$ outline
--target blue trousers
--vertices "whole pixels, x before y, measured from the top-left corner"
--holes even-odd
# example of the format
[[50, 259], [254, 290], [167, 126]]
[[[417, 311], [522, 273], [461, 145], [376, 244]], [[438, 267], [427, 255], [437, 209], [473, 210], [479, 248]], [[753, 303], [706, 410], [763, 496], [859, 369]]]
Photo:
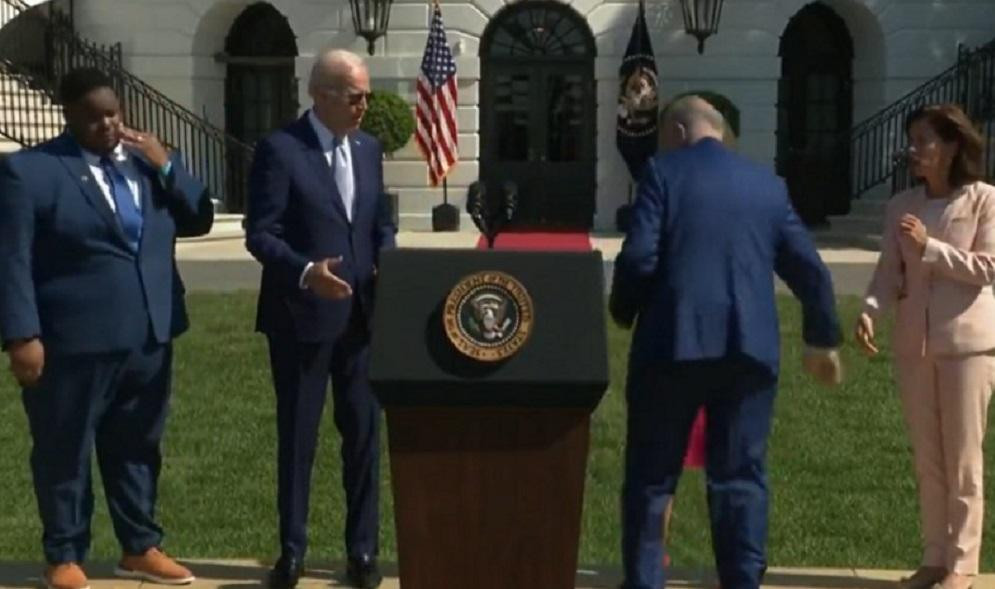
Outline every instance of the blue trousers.
[[380, 406], [370, 387], [368, 379], [369, 351], [369, 335], [363, 322], [356, 320], [338, 341], [309, 343], [297, 341], [291, 334], [269, 335], [269, 348], [277, 401], [278, 439], [278, 503], [282, 554], [303, 559], [306, 552], [311, 475], [317, 447], [319, 426], [325, 402], [330, 376], [334, 401], [334, 420], [342, 439], [343, 484], [347, 500], [345, 540], [348, 557], [375, 556], [378, 552], [379, 512], [379, 434]]
[[623, 562], [625, 577], [623, 589], [662, 589], [666, 583], [663, 567], [662, 516], [677, 487], [692, 425], [700, 406], [707, 407], [706, 466], [708, 502], [715, 559], [723, 589], [758, 589], [766, 564], [768, 497], [766, 474], [766, 452], [777, 380], [767, 368], [746, 359], [731, 358], [647, 367], [630, 371], [627, 387], [628, 423], [623, 494]]
[[172, 352], [171, 346], [150, 342], [139, 349], [115, 353], [60, 356], [49, 352], [42, 378], [36, 386], [22, 391], [22, 399], [27, 415], [33, 442], [30, 460], [36, 496], [43, 527], [42, 545], [48, 563], [84, 562], [89, 550], [94, 499], [91, 485], [91, 455], [95, 449], [113, 526], [124, 553], [139, 554], [162, 543], [163, 533], [154, 516], [161, 460], [160, 447], [169, 402]]

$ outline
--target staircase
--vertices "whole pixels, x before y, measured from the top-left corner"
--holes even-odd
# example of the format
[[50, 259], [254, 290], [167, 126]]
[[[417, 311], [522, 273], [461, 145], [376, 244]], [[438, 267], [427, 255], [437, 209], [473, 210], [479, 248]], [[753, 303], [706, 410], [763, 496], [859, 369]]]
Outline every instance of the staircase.
[[815, 238], [825, 246], [848, 246], [879, 250], [885, 205], [890, 196], [913, 185], [904, 158], [907, 147], [904, 126], [905, 118], [918, 107], [929, 103], [951, 102], [960, 105], [981, 130], [987, 144], [985, 169], [989, 180], [995, 179], [995, 40], [972, 50], [959, 49], [957, 63], [853, 128], [849, 135], [851, 159], [851, 187], [854, 194], [849, 215], [830, 217], [830, 228], [814, 231]]
[[70, 19], [52, 5], [30, 7], [22, 0], [0, 0], [0, 155], [14, 151], [21, 146], [31, 146], [57, 136], [63, 128], [61, 110], [56, 101], [58, 83], [62, 76], [73, 68], [87, 66], [99, 68], [112, 78], [129, 126], [153, 132], [168, 146], [180, 152], [188, 169], [204, 182], [226, 212], [242, 212], [247, 194], [247, 178], [253, 152], [252, 148], [151, 87], [122, 67], [121, 44], [99, 45], [81, 37], [76, 33]]
[[[61, 128], [61, 124], [50, 127], [47, 123], [51, 121], [61, 122], [61, 112], [43, 93], [32, 89], [0, 63], [0, 105], [4, 105], [0, 110], [0, 157], [19, 150], [22, 146], [37, 143], [57, 134]], [[29, 7], [21, 1], [0, 4], [0, 29]], [[8, 108], [17, 104], [19, 108]]]
[[868, 198], [851, 201], [850, 214], [829, 217], [829, 227], [813, 229], [812, 233], [820, 248], [829, 249], [840, 248], [847, 249], [852, 248], [876, 251], [880, 249], [883, 228], [885, 207], [888, 201], [884, 199], [874, 199]]
[[62, 108], [52, 102], [46, 94], [29, 86], [24, 80], [0, 67], [0, 105], [18, 105], [17, 109], [0, 108], [0, 157], [14, 152], [27, 145], [33, 145], [47, 140], [60, 134], [63, 128]]

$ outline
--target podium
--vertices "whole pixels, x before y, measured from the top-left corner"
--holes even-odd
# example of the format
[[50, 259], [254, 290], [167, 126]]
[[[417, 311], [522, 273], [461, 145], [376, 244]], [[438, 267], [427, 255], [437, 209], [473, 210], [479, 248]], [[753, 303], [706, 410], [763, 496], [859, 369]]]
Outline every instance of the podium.
[[608, 385], [603, 263], [599, 252], [571, 253], [401, 249], [382, 253], [372, 340], [371, 383], [386, 412], [401, 585], [403, 589], [473, 588], [478, 589], [574, 589], [591, 414]]

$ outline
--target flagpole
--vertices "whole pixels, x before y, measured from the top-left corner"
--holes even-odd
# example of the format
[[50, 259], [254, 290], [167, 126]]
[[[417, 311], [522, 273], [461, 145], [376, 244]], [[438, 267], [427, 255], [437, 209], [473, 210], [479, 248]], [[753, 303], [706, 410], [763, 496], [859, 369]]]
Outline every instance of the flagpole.
[[[448, 188], [447, 177], [443, 177], [443, 196], [444, 200], [443, 204], [448, 206]], [[439, 6], [439, 0], [433, 0], [431, 3], [433, 10]], [[430, 22], [431, 20], [431, 14], [430, 16]]]
[[445, 33], [439, 0], [429, 0], [429, 34], [420, 72], [416, 80], [417, 110], [419, 110], [417, 138], [428, 165], [429, 185], [437, 190], [441, 179], [443, 194], [443, 203], [432, 208], [432, 221], [433, 231], [457, 231], [459, 227], [459, 209], [448, 202], [448, 182], [446, 177], [451, 168], [458, 163], [458, 136], [455, 123], [458, 92], [455, 61]]

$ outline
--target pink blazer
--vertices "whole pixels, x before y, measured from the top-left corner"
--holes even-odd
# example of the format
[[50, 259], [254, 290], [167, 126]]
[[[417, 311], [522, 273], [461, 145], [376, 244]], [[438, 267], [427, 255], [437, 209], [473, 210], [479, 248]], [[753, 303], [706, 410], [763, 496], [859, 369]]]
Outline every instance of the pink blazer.
[[867, 292], [864, 310], [874, 317], [896, 307], [896, 324], [893, 333], [893, 345], [896, 358], [976, 353], [995, 350], [995, 238], [995, 187], [981, 181], [958, 189], [945, 209], [937, 231], [931, 232], [925, 252], [920, 256], [915, 246], [900, 237], [899, 224], [901, 217], [908, 212], [918, 216], [927, 199], [924, 187], [913, 188], [894, 196], [887, 205], [881, 254]]

